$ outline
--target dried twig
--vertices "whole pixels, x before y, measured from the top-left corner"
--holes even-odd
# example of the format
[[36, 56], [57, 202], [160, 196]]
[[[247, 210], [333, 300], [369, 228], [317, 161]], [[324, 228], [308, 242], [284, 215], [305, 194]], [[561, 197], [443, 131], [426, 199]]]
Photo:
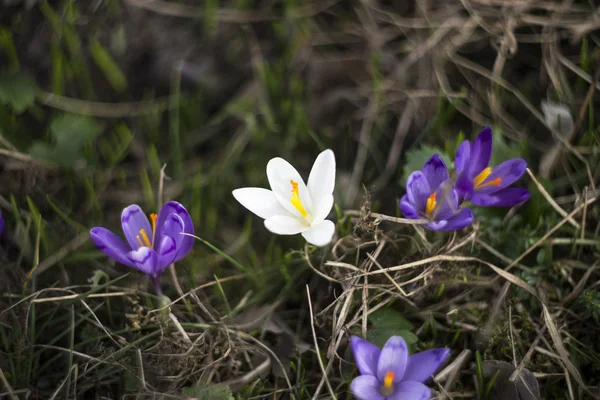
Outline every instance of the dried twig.
[[327, 377], [327, 373], [320, 355], [320, 353], [316, 333], [314, 325], [314, 318], [311, 299], [310, 294], [310, 290], [309, 285], [306, 285], [307, 296], [309, 308], [311, 328], [313, 336], [315, 348], [316, 355], [323, 375], [323, 379], [324, 379], [332, 399], [337, 399], [335, 394]]

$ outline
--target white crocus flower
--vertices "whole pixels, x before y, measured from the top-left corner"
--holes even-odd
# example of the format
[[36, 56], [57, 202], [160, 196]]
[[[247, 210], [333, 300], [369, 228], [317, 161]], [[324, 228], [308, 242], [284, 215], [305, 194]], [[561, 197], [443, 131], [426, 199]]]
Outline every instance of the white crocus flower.
[[324, 246], [331, 242], [336, 227], [333, 222], [325, 219], [331, 210], [334, 202], [333, 193], [335, 182], [335, 156], [331, 150], [324, 150], [317, 158], [312, 168], [306, 185], [298, 172], [292, 165], [282, 158], [273, 158], [268, 162], [266, 170], [271, 190], [252, 187], [237, 189], [232, 192], [237, 201], [253, 213], [264, 219], [265, 227], [273, 233], [283, 235], [292, 235], [300, 233], [310, 243], [316, 246]]

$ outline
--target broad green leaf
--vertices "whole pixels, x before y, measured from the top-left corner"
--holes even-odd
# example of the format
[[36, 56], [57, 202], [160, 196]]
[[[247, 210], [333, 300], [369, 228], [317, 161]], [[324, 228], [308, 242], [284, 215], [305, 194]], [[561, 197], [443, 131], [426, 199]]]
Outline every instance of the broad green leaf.
[[11, 106], [17, 114], [21, 113], [34, 104], [36, 89], [35, 83], [27, 76], [22, 74], [11, 74], [3, 72], [0, 75], [0, 103]]
[[29, 153], [34, 156], [52, 161], [64, 166], [68, 166], [77, 161], [85, 159], [81, 153], [83, 146], [96, 138], [101, 133], [103, 128], [96, 120], [89, 117], [72, 114], [65, 114], [53, 119], [50, 125], [50, 132], [54, 142], [53, 144], [48, 144], [41, 142], [34, 143], [30, 148]]
[[96, 138], [102, 132], [102, 126], [96, 120], [89, 117], [73, 114], [64, 114], [64, 115], [54, 118], [50, 126], [51, 133], [55, 140], [57, 147], [73, 147], [80, 148], [87, 142]]
[[521, 156], [518, 146], [514, 145], [510, 145], [506, 143], [502, 135], [498, 129], [494, 129], [492, 153], [490, 163], [491, 167], [496, 166], [503, 162], [513, 158], [517, 158]]
[[449, 170], [451, 168], [452, 162], [451, 158], [442, 150], [436, 147], [427, 145], [424, 145], [419, 148], [415, 148], [411, 149], [406, 152], [401, 184], [405, 186], [409, 175], [413, 172], [422, 169], [425, 163], [430, 157], [436, 153], [440, 155], [446, 164]]
[[381, 348], [391, 336], [402, 336], [410, 346], [418, 341], [417, 336], [411, 332], [414, 328], [412, 324], [397, 311], [390, 308], [382, 308], [369, 315], [368, 319], [371, 324], [371, 326], [367, 333], [367, 340], [370, 342], [375, 344]]

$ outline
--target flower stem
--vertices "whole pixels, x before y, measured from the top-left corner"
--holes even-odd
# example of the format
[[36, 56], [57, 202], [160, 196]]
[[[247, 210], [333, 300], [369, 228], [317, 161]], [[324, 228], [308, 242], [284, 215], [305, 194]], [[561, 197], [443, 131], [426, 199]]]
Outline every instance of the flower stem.
[[158, 276], [151, 278], [155, 288], [156, 294], [160, 297], [164, 296], [160, 285], [160, 277]]

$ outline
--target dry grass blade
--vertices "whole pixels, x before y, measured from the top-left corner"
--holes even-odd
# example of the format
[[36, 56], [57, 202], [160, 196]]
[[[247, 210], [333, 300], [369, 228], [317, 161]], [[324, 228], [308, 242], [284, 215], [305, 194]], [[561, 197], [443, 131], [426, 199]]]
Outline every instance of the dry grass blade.
[[[418, 225], [423, 225], [428, 223], [427, 221], [417, 220], [404, 218], [392, 217], [387, 215], [371, 212], [369, 212], [367, 216], [369, 218], [373, 218], [380, 221], [387, 221], [401, 224]], [[362, 216], [361, 211], [357, 210], [348, 210], [344, 212], [345, 215], [356, 216]]]
[[337, 398], [333, 390], [329, 381], [325, 367], [321, 358], [320, 352], [319, 348], [315, 329], [314, 324], [314, 318], [311, 299], [310, 294], [310, 289], [308, 285], [306, 285], [306, 289], [309, 308], [310, 320], [311, 328], [314, 340], [315, 350], [321, 371], [323, 374], [323, 378], [328, 389], [332, 399], [337, 399]]
[[[114, 292], [104, 293], [96, 293], [90, 294], [85, 297], [88, 299], [98, 298], [117, 297], [128, 296], [137, 294], [133, 290], [131, 291]], [[39, 298], [34, 299], [31, 301], [35, 303], [58, 302], [68, 300], [72, 300], [77, 298], [81, 296], [80, 294], [72, 294], [74, 295], [59, 296], [53, 297]]]
[[563, 225], [567, 222], [569, 218], [573, 217], [590, 204], [594, 203], [596, 200], [595, 196], [594, 198], [588, 200], [579, 206], [564, 218], [561, 222], [556, 225], [538, 240], [535, 244], [530, 247], [506, 268], [509, 269], [516, 265], [541, 244], [545, 242], [546, 240]]
[[30, 164], [47, 169], [55, 169], [59, 167], [56, 164], [49, 161], [40, 160], [32, 157], [28, 155], [15, 150], [9, 150], [0, 148], [0, 155], [8, 157], [23, 163]]
[[[569, 216], [567, 212], [561, 208], [551, 196], [539, 182], [528, 167], [526, 170], [528, 174], [540, 192], [548, 202], [561, 216], [565, 217]], [[568, 221], [571, 225], [577, 229], [580, 229], [580, 224], [572, 218], [568, 217]]]
[[0, 369], [0, 379], [2, 382], [7, 391], [9, 396], [10, 396], [11, 400], [19, 400], [19, 398], [14, 392], [12, 387], [6, 378], [1, 368]]
[[40, 263], [35, 270], [38, 275], [43, 273], [46, 271], [58, 262], [65, 258], [68, 255], [85, 244], [89, 242], [90, 234], [86, 231], [81, 233], [70, 242], [58, 250], [57, 252]]
[[120, 118], [138, 116], [153, 114], [169, 109], [171, 102], [169, 97], [145, 101], [133, 102], [110, 103], [85, 100], [67, 97], [51, 93], [45, 93], [41, 98], [41, 102], [47, 106], [72, 113], [105, 118]]
[[545, 304], [541, 302], [543, 309], [543, 314], [546, 325], [555, 347], [558, 352], [565, 367], [583, 389], [590, 394], [592, 394], [575, 366], [571, 361], [568, 353], [564, 346], [563, 341], [557, 328], [553, 318]]
[[64, 386], [67, 381], [68, 383], [69, 378], [72, 373], [78, 369], [78, 365], [74, 364], [71, 369], [71, 370], [68, 371], [68, 375], [62, 380], [60, 384], [56, 389], [52, 396], [48, 400], [52, 400], [56, 399], [59, 394]]
[[169, 317], [179, 332], [182, 336], [184, 341], [188, 344], [192, 345], [192, 341], [187, 333], [183, 327], [182, 327], [177, 318], [173, 313], [169, 311]]

